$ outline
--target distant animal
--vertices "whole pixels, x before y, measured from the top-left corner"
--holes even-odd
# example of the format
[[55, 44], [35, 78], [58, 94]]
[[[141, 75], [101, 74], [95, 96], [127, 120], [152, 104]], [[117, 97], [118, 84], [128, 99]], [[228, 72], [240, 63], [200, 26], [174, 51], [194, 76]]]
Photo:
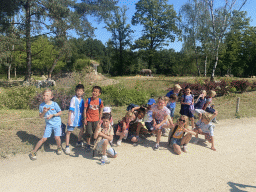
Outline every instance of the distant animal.
[[148, 69], [142, 69], [140, 72], [141, 76], [142, 75], [152, 76], [152, 70]]

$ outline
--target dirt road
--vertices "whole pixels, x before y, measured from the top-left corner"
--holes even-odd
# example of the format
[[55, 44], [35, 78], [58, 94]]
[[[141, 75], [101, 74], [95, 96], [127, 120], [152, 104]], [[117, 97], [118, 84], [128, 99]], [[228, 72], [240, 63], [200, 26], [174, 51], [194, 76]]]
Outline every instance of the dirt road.
[[101, 166], [99, 162], [100, 157], [92, 158], [92, 153], [85, 153], [84, 149], [80, 148], [73, 148], [71, 157], [64, 154], [57, 156], [54, 151], [50, 152], [38, 153], [38, 160], [32, 162], [27, 155], [17, 155], [9, 159], [0, 161], [0, 191], [4, 192], [9, 191], [15, 192], [22, 191], [52, 191], [56, 192], [77, 191], [119, 191], [183, 191], [230, 191], [234, 192], [243, 191], [256, 191], [256, 118], [244, 119], [240, 119], [221, 121], [215, 126], [215, 133], [216, 153], [210, 149], [209, 143], [205, 143], [202, 138], [198, 144], [189, 143], [188, 148], [188, 153], [184, 153], [179, 156], [175, 155], [167, 146], [167, 138], [163, 138], [159, 151], [153, 151], [154, 137], [137, 146], [125, 143], [121, 146], [115, 148], [119, 156], [115, 159], [110, 159], [111, 163], [107, 165]]

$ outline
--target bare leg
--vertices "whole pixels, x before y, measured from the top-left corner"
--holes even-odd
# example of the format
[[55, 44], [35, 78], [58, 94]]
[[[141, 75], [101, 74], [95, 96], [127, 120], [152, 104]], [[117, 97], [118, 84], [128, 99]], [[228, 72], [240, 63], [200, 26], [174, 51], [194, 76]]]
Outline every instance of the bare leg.
[[211, 142], [212, 140], [211, 145], [212, 143], [211, 149], [214, 151], [216, 151], [216, 148], [214, 146], [214, 139], [212, 135], [211, 137]]
[[175, 144], [173, 144], [173, 146], [174, 152], [178, 155], [182, 154], [181, 153], [181, 149], [179, 145]]
[[79, 143], [82, 139], [83, 134], [84, 132], [84, 128], [81, 128], [78, 136], [78, 141]]
[[66, 134], [66, 146], [68, 146], [69, 145], [70, 137], [71, 132], [69, 131], [67, 131]]
[[161, 129], [157, 129], [159, 130], [156, 130], [157, 137], [156, 140], [156, 144], [158, 144], [159, 145], [161, 137]]
[[192, 117], [190, 118], [191, 122], [192, 129], [196, 128], [195, 127], [194, 122], [194, 117]]
[[43, 139], [39, 140], [32, 152], [34, 152], [35, 153], [47, 139], [48, 138], [41, 138]]
[[182, 145], [188, 144], [192, 137], [192, 135], [191, 134], [187, 134], [182, 138], [181, 142], [181, 146]]
[[55, 136], [56, 143], [58, 148], [61, 147], [61, 141], [60, 136]]

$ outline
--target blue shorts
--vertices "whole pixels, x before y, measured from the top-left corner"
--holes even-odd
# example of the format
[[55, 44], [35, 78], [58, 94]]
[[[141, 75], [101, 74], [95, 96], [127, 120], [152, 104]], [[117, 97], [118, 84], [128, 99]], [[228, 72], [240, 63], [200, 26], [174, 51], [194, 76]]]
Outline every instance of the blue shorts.
[[180, 113], [181, 115], [185, 115], [189, 117], [190, 118], [194, 117], [193, 113], [190, 111], [190, 106], [188, 105], [182, 104], [181, 107]]
[[176, 108], [169, 108], [170, 112], [170, 116], [173, 117], [174, 117], [175, 109]]
[[72, 126], [67, 126], [67, 130], [71, 132], [74, 131], [75, 127], [76, 128], [80, 129], [84, 127], [82, 126], [78, 127]]
[[53, 131], [54, 131], [54, 135], [55, 137], [57, 136], [61, 136], [62, 133], [60, 132], [62, 132], [61, 125], [56, 125], [54, 126], [50, 125], [46, 125], [44, 133], [43, 138], [49, 138], [51, 136], [52, 132]]
[[176, 144], [180, 146], [181, 144], [181, 140], [183, 139], [172, 138], [170, 142], [172, 144], [170, 145]]

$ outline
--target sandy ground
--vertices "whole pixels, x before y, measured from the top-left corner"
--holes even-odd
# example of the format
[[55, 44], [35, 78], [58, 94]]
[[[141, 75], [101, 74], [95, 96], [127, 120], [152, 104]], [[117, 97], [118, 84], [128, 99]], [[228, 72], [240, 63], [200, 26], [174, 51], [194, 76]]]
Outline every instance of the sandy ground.
[[210, 143], [205, 143], [201, 136], [201, 141], [197, 144], [189, 143], [188, 153], [184, 153], [179, 156], [174, 154], [167, 146], [167, 138], [162, 138], [161, 146], [159, 151], [153, 151], [152, 147], [155, 140], [154, 136], [140, 145], [136, 146], [126, 143], [119, 147], [115, 148], [119, 155], [116, 159], [110, 159], [111, 163], [107, 165], [101, 166], [99, 162], [100, 157], [92, 158], [92, 153], [85, 153], [84, 149], [80, 148], [73, 148], [71, 157], [64, 154], [57, 156], [54, 150], [51, 152], [38, 153], [38, 159], [32, 162], [27, 155], [18, 155], [9, 159], [0, 161], [0, 191], [52, 191], [56, 192], [77, 191], [156, 191], [230, 191], [234, 192], [243, 191], [256, 191], [256, 135], [255, 130], [256, 118], [247, 119], [220, 121], [215, 130], [216, 152], [210, 150]]

